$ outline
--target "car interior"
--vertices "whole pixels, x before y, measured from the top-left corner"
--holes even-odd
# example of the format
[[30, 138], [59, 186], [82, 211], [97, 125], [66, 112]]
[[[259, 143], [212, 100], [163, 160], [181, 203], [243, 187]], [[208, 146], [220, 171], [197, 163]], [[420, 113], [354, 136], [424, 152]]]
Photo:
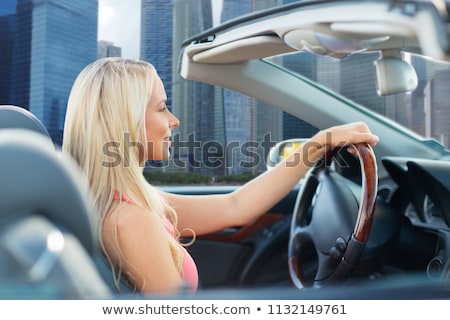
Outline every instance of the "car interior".
[[[227, 229], [200, 237], [187, 248], [196, 262], [200, 276], [199, 290], [194, 296], [183, 292], [174, 298], [193, 299], [448, 299], [450, 295], [450, 152], [441, 144], [433, 140], [426, 140], [308, 80], [285, 70], [271, 60], [274, 55], [305, 51], [340, 59], [361, 51], [380, 52], [380, 58], [374, 67], [378, 94], [387, 95], [413, 90], [417, 84], [415, 74], [398, 53], [403, 49], [450, 61], [448, 19], [428, 2], [415, 1], [411, 7], [407, 1], [335, 1], [336, 5], [320, 6], [326, 1], [314, 1], [317, 22], [309, 10], [301, 10], [312, 1], [301, 2], [255, 14], [250, 22], [248, 17], [236, 19], [188, 39], [183, 43], [179, 59], [179, 72], [183, 78], [231, 89], [272, 105], [321, 129], [338, 124], [364, 120], [383, 142], [372, 149], [364, 145], [355, 145], [356, 157], [341, 149], [329, 153], [309, 171], [308, 175], [279, 202], [252, 225]], [[17, 106], [0, 106], [0, 279], [0, 298], [98, 299], [159, 298], [136, 294], [122, 283], [120, 290], [115, 287], [109, 265], [97, 249], [98, 228], [88, 189], [76, 167], [52, 142], [45, 128], [33, 114]], [[238, 186], [160, 186], [167, 192], [195, 195], [232, 192]], [[287, 140], [273, 147], [268, 159], [268, 169], [280, 159]], [[361, 10], [357, 16], [350, 10]]]
[[[373, 66], [376, 92], [380, 97], [414, 91], [418, 85], [417, 74], [404, 53], [423, 55], [434, 62], [449, 63], [448, 28], [448, 4], [434, 1], [301, 1], [293, 4], [228, 21], [220, 26], [196, 35], [183, 42], [179, 60], [179, 72], [183, 78], [215, 85], [237, 91], [284, 111], [320, 129], [353, 121], [363, 121], [381, 138], [374, 150], [376, 158], [372, 171], [378, 178], [375, 219], [361, 227], [372, 229], [363, 253], [351, 237], [354, 227], [360, 227], [361, 209], [367, 190], [364, 185], [366, 168], [344, 151], [339, 151], [330, 159], [332, 171], [320, 167], [300, 182], [300, 186], [267, 214], [259, 229], [247, 232], [247, 237], [235, 243], [232, 235], [243, 230], [227, 230], [221, 234], [197, 240], [192, 249], [194, 255], [198, 246], [214, 246], [210, 239], [222, 239], [221, 243], [239, 264], [230, 269], [235, 285], [244, 287], [255, 285], [276, 286], [292, 282], [303, 289], [329, 286], [328, 279], [345, 277], [347, 268], [352, 268], [351, 258], [358, 260], [358, 268], [345, 283], [345, 292], [354, 285], [361, 285], [370, 279], [370, 287], [382, 283], [390, 283], [392, 290], [406, 276], [413, 284], [416, 278], [438, 285], [436, 290], [447, 290], [450, 271], [448, 236], [449, 216], [447, 203], [449, 174], [449, 150], [434, 139], [427, 139], [406, 130], [394, 122], [342, 97], [311, 79], [286, 68], [281, 61], [297, 52], [310, 53], [333, 60], [345, 60], [354, 56], [377, 53]], [[207, 257], [216, 250], [200, 250], [199, 267], [208, 270]], [[342, 248], [351, 248], [348, 266], [333, 262], [334, 256], [342, 263]], [[422, 286], [417, 286], [416, 297], [422, 293]], [[289, 273], [282, 268], [289, 264]], [[169, 189], [176, 193], [177, 187]], [[281, 248], [290, 247], [287, 252]]]
[[[0, 203], [1, 254], [0, 275], [2, 282], [0, 297], [7, 299], [90, 299], [158, 298], [136, 294], [123, 282], [118, 290], [114, 284], [109, 266], [97, 249], [97, 227], [95, 223], [95, 212], [90, 204], [88, 190], [75, 165], [54, 146], [39, 120], [26, 110], [15, 106], [0, 106], [0, 119], [8, 119], [0, 128], [0, 152], [4, 155], [0, 159], [1, 190]], [[274, 295], [279, 299], [341, 299], [343, 288], [332, 286], [316, 290], [309, 288], [298, 289], [294, 287], [287, 271], [288, 261], [285, 250], [280, 252], [280, 246], [288, 247], [286, 235], [291, 225], [290, 209], [298, 191], [296, 187], [288, 196], [252, 226], [236, 230], [228, 230], [200, 238], [190, 249], [198, 264], [203, 288], [194, 296], [184, 293], [174, 298], [193, 299], [237, 299], [273, 299]], [[392, 289], [388, 280], [370, 284], [370, 290], [361, 296], [360, 284], [345, 287], [345, 297], [351, 299], [377, 299], [381, 297], [390, 299], [418, 297], [412, 288], [420, 284], [422, 298], [439, 298], [449, 287], [437, 287], [428, 279], [407, 277]], [[211, 274], [202, 266], [213, 267], [221, 275]], [[435, 240], [424, 235], [424, 247]], [[230, 192], [232, 188], [223, 187], [215, 192]], [[210, 246], [217, 255], [211, 257]], [[217, 244], [222, 242], [222, 252]], [[240, 267], [233, 273], [234, 266]], [[380, 235], [385, 234], [385, 227]]]

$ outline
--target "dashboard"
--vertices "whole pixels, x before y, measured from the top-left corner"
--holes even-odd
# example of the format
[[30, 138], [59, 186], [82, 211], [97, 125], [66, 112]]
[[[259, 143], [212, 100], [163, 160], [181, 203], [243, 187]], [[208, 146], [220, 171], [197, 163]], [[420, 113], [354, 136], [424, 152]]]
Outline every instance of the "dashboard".
[[434, 280], [449, 281], [450, 271], [450, 162], [441, 160], [430, 160], [407, 158], [388, 157], [381, 160], [395, 186], [391, 188], [390, 198], [388, 200], [391, 206], [395, 208], [395, 212], [400, 212], [410, 226], [401, 228], [403, 235], [398, 243], [399, 252], [408, 252], [403, 258], [409, 264], [417, 262], [418, 268], [426, 271], [427, 277]]
[[441, 160], [431, 160], [404, 158], [384, 158], [382, 161], [384, 166], [398, 187], [396, 196], [403, 207], [402, 210], [405, 216], [409, 217], [413, 224], [437, 228], [450, 229], [450, 162]]

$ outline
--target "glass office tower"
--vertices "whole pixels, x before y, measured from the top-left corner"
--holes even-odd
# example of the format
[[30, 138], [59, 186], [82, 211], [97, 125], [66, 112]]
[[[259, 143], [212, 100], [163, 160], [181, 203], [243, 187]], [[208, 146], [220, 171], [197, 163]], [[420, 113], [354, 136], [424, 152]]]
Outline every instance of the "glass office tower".
[[[9, 95], [1, 102], [17, 105], [28, 109], [38, 117], [47, 128], [55, 144], [60, 145], [62, 141], [62, 136], [66, 106], [71, 87], [76, 77], [83, 67], [96, 59], [97, 45], [98, 0], [49, 0], [45, 1], [37, 0], [16, 0], [14, 4], [7, 0], [9, 4], [9, 36], [13, 39], [9, 59], [0, 61], [2, 70], [9, 65]], [[2, 37], [8, 36], [2, 33]]]

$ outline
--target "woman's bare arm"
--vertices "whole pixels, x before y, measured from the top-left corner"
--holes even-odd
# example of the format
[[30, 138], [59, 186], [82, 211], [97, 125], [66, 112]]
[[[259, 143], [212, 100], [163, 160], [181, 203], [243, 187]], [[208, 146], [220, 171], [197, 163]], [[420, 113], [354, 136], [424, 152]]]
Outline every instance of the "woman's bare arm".
[[187, 196], [164, 193], [164, 195], [177, 212], [179, 217], [178, 229], [181, 231], [186, 228], [192, 229], [199, 235], [221, 230], [227, 227], [244, 225], [249, 224], [272, 207], [279, 201], [293, 188], [312, 166], [328, 149], [353, 143], [366, 142], [372, 145], [377, 144], [378, 138], [372, 134], [364, 123], [352, 123], [347, 125], [334, 127], [319, 133], [274, 168], [255, 178], [232, 193], [223, 195]]

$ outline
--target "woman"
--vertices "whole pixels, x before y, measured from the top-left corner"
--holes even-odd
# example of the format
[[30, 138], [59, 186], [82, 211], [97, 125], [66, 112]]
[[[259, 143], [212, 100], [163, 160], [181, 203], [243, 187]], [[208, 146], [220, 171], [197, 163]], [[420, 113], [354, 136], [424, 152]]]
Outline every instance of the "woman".
[[[313, 163], [322, 156], [327, 149], [353, 143], [366, 142], [374, 146], [378, 140], [363, 123], [354, 123], [335, 127], [319, 132], [287, 159], [290, 165], [285, 162], [244, 185], [231, 194], [194, 197], [165, 193], [150, 185], [144, 178], [143, 169], [146, 160], [165, 160], [169, 158], [171, 131], [179, 125], [179, 121], [166, 107], [166, 94], [162, 82], [153, 66], [146, 62], [120, 58], [105, 58], [94, 62], [83, 70], [75, 81], [69, 98], [64, 130], [63, 149], [75, 159], [88, 179], [99, 215], [102, 251], [109, 261], [117, 278], [124, 277], [133, 288], [142, 293], [175, 293], [185, 285], [194, 293], [197, 288], [198, 276], [194, 261], [178, 241], [179, 236], [202, 235], [233, 226], [243, 226], [251, 223], [268, 210], [292, 189], [309, 169], [308, 165]], [[303, 159], [293, 165], [293, 159]], [[214, 219], [209, 215], [214, 211]]]

